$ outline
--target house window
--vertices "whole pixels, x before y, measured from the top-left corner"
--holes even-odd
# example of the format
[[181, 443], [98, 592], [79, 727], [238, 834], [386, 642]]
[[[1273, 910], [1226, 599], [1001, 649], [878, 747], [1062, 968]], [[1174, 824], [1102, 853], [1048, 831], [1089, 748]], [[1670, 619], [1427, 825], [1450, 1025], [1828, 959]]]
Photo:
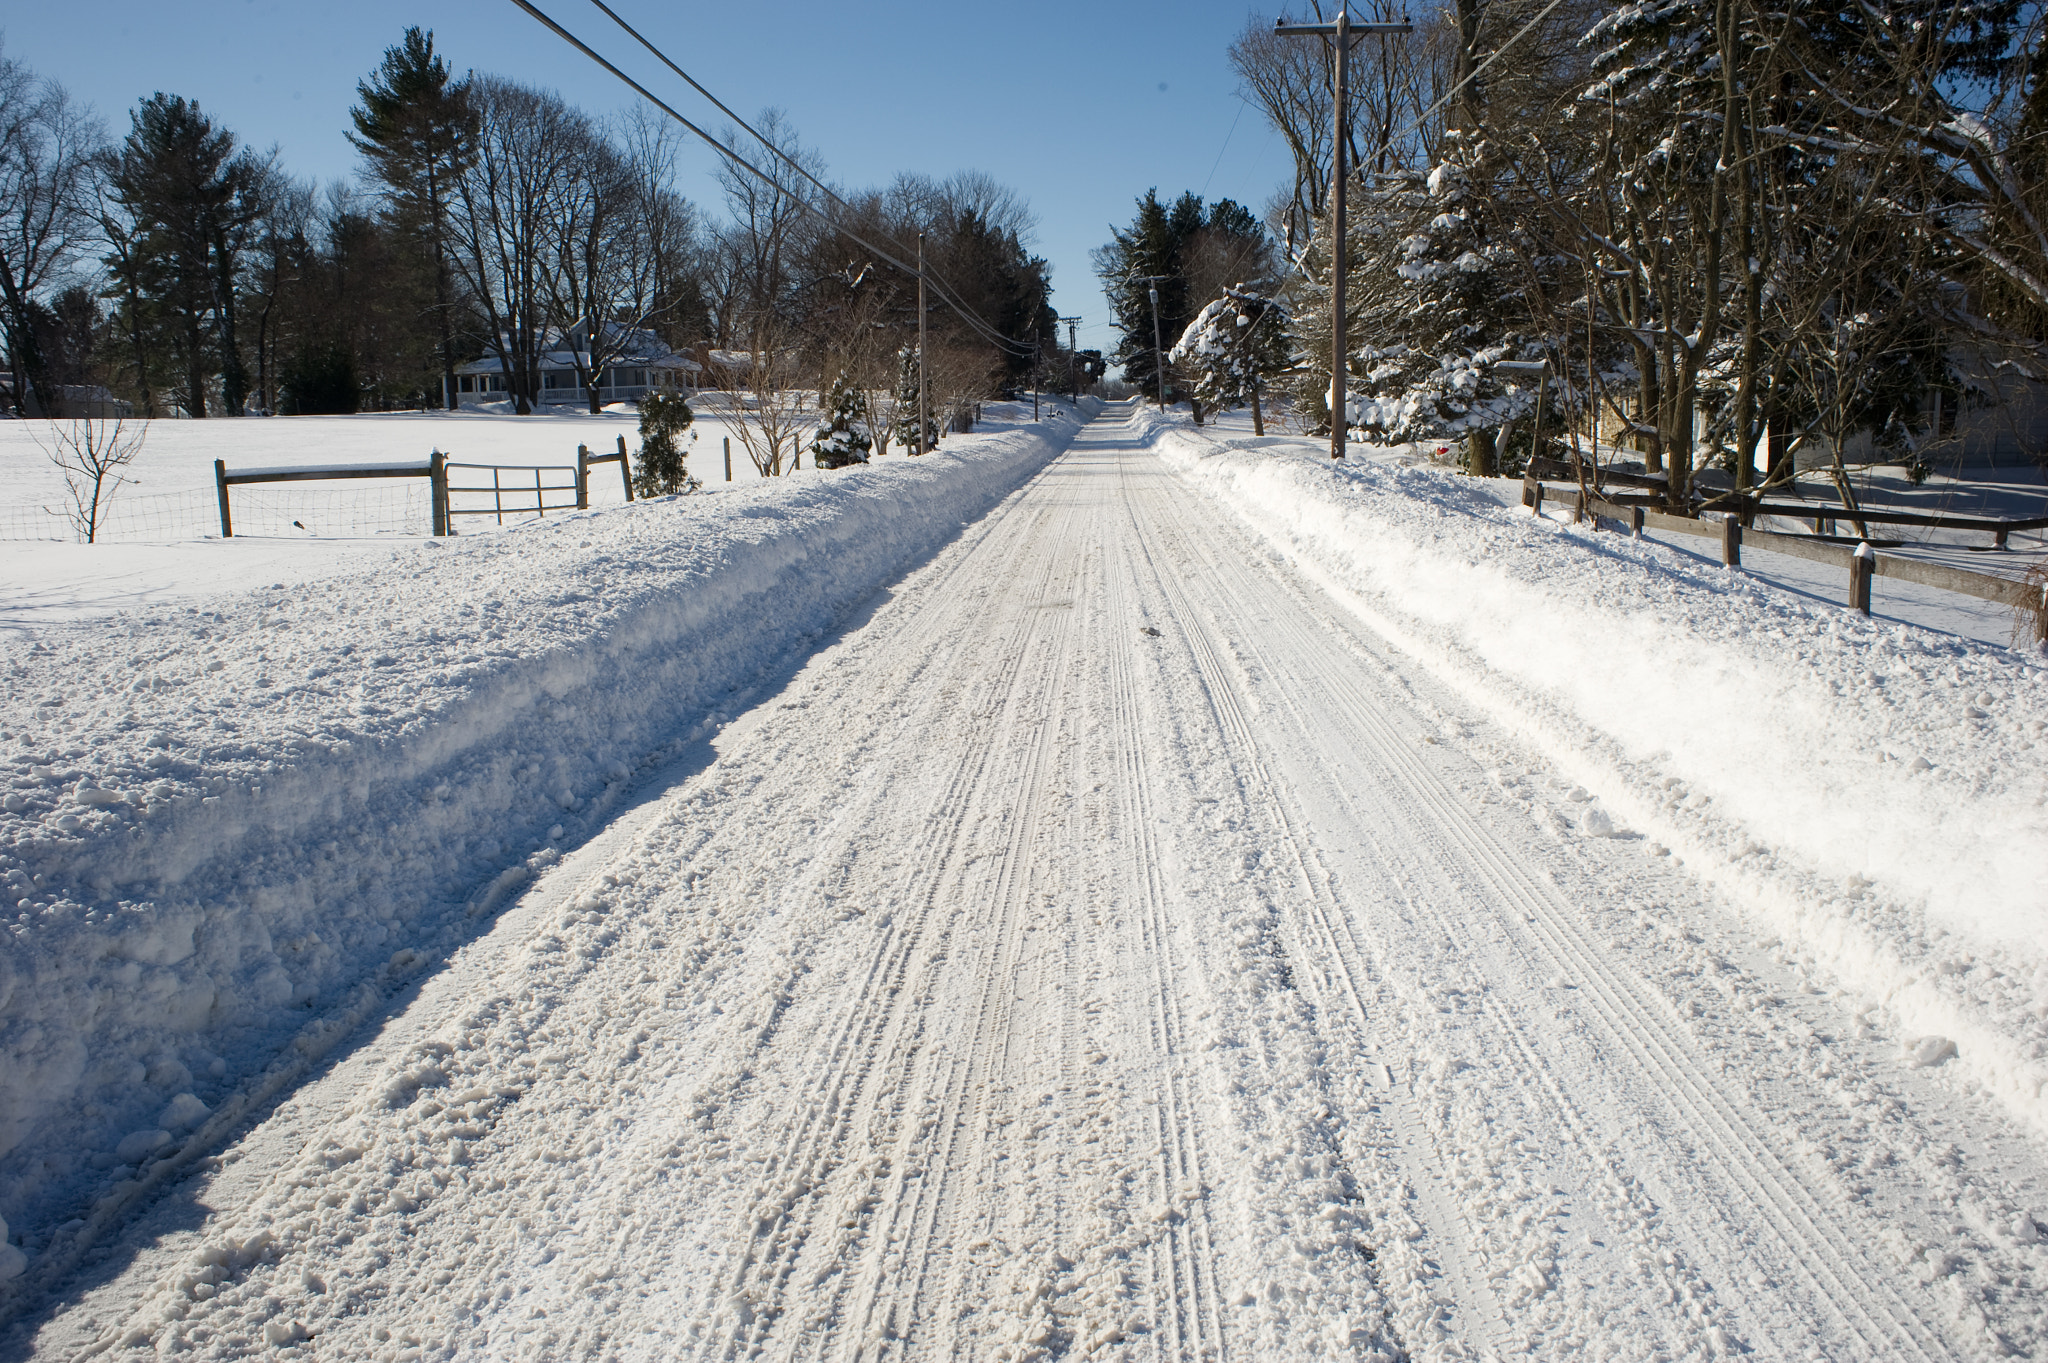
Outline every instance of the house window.
[[543, 387], [547, 389], [563, 389], [573, 387], [573, 376], [565, 372], [559, 371], [544, 371], [542, 377]]

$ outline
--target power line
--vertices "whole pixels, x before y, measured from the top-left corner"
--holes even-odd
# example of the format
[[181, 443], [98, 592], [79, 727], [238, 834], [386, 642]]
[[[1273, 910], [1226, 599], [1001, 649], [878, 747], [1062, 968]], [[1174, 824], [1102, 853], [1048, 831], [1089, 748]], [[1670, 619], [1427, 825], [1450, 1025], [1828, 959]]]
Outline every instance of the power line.
[[1239, 106], [1230, 129], [1225, 138], [1210, 172], [1198, 197], [1206, 198], [1208, 189], [1228, 147], [1244, 111], [1248, 104], [1240, 97]]
[[[852, 209], [831, 187], [818, 179], [810, 170], [749, 124], [676, 63], [659, 47], [625, 20], [603, 0], [592, 0], [593, 4], [629, 36], [772, 154], [813, 185], [819, 192], [850, 213]], [[1001, 336], [994, 327], [959, 300], [953, 286], [933, 267], [926, 264], [927, 276], [950, 307], [988, 340], [1019, 355], [1028, 353], [1031, 343]], [[847, 231], [849, 238], [859, 240]]]
[[[510, 1], [711, 147], [717, 154], [778, 189], [788, 193], [788, 186], [712, 136], [647, 89], [538, 8], [529, 0]], [[804, 194], [791, 194], [796, 204], [821, 218], [829, 226], [906, 275], [917, 278], [920, 272], [834, 219]], [[1001, 336], [991, 325], [940, 288], [940, 299], [976, 332], [991, 343], [1016, 355], [1030, 354], [1029, 346]], [[778, 154], [784, 155], [756, 133], [752, 134]], [[826, 189], [833, 201], [846, 208], [845, 202]]]

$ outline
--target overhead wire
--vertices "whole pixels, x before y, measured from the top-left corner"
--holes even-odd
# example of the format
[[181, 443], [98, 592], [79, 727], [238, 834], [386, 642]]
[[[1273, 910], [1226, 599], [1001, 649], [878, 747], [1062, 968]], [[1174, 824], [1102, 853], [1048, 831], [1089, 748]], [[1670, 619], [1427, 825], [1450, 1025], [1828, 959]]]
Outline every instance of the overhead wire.
[[[630, 37], [773, 155], [814, 186], [819, 192], [850, 213], [853, 209], [834, 190], [772, 140], [757, 130], [675, 62], [657, 45], [628, 22], [603, 0], [591, 0], [592, 4]], [[1031, 342], [1001, 336], [994, 327], [960, 300], [957, 291], [935, 266], [926, 262], [925, 279], [949, 306], [992, 342], [1019, 353], [1031, 346]]]
[[[1443, 96], [1396, 132], [1388, 135], [1386, 142], [1390, 144], [1403, 138], [1420, 128], [1433, 116], [1447, 106], [1464, 88], [1475, 80], [1563, 4], [1565, 0], [1551, 0], [1548, 4], [1462, 79], [1454, 83]], [[1291, 257], [1291, 262], [1304, 280], [1313, 281], [1306, 263], [1307, 242], [1300, 254]]]
[[[510, 1], [734, 164], [784, 193], [790, 192], [789, 186], [710, 134], [646, 88], [528, 0]], [[871, 242], [829, 214], [803, 193], [791, 193], [792, 202], [812, 213], [842, 235], [911, 278], [919, 277], [918, 269]], [[1031, 355], [1032, 345], [1002, 336], [991, 324], [942, 289], [935, 289], [943, 303], [982, 338], [1015, 355]], [[784, 161], [791, 159], [749, 127], [748, 131]], [[836, 195], [822, 185], [818, 186], [841, 208], [850, 208]], [[934, 272], [927, 266], [923, 276], [929, 284], [934, 282]], [[816, 179], [797, 167], [815, 185]], [[726, 107], [713, 98], [721, 111]]]

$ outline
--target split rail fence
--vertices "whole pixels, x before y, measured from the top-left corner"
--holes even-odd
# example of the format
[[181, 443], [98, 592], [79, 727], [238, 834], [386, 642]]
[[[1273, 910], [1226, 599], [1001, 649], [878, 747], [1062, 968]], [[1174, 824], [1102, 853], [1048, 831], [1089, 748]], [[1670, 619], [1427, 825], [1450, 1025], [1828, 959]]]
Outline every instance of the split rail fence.
[[[431, 489], [431, 534], [438, 537], [456, 534], [455, 519], [466, 516], [492, 516], [500, 526], [507, 515], [544, 517], [548, 512], [588, 509], [591, 468], [608, 463], [618, 463], [625, 500], [633, 501], [630, 463], [623, 435], [618, 437], [616, 451], [593, 455], [587, 446], [578, 445], [576, 464], [555, 466], [508, 466], [455, 462], [437, 450], [421, 463], [366, 463], [229, 470], [222, 459], [214, 462], [221, 537], [233, 538], [232, 489], [237, 486], [364, 479], [426, 479]], [[490, 484], [450, 477], [454, 471], [490, 474]], [[455, 505], [456, 499], [490, 498], [490, 505]], [[573, 493], [573, 500], [549, 500], [550, 493]], [[568, 475], [568, 482], [549, 482], [548, 474]]]
[[[1872, 578], [1884, 577], [1975, 597], [2031, 614], [2036, 642], [2048, 642], [2048, 583], [1978, 572], [1875, 552], [1875, 544], [1896, 545], [1901, 541], [1844, 541], [1820, 532], [1820, 525], [1856, 515], [1869, 524], [1893, 524], [1983, 530], [1995, 535], [1995, 548], [2003, 548], [2011, 531], [2048, 526], [2048, 518], [2010, 519], [1933, 516], [1917, 513], [1851, 511], [1844, 507], [1776, 506], [1755, 501], [1747, 508], [1751, 515], [1793, 515], [1816, 522], [1816, 534], [1808, 536], [1745, 528], [1743, 508], [1734, 506], [1721, 518], [1679, 516], [1645, 505], [1651, 498], [1642, 494], [1599, 495], [1575, 486], [1558, 493], [1558, 499], [1572, 509], [1574, 522], [1607, 520], [1625, 524], [1638, 539], [1646, 529], [1719, 540], [1724, 565], [1740, 567], [1743, 544], [1845, 569], [1848, 575], [1847, 605], [1869, 615]], [[1523, 504], [1540, 515], [1551, 492], [1534, 473], [1523, 479]]]

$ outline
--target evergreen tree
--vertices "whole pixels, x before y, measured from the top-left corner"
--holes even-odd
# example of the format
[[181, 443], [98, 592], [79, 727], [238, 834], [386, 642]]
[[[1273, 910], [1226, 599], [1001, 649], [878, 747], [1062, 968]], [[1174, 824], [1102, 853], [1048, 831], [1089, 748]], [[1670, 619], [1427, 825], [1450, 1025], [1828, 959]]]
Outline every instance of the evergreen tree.
[[1510, 232], [1488, 212], [1495, 202], [1484, 133], [1452, 130], [1444, 137], [1442, 158], [1420, 185], [1399, 182], [1366, 200], [1369, 261], [1392, 276], [1369, 285], [1351, 335], [1363, 343], [1357, 354], [1359, 375], [1353, 421], [1371, 437], [1386, 441], [1463, 440], [1468, 446], [1471, 473], [1494, 475], [1497, 430], [1533, 406], [1534, 386], [1496, 374], [1492, 366], [1503, 360], [1535, 358], [1541, 347], [1522, 287], [1522, 260], [1534, 253], [1514, 250]]
[[873, 442], [864, 427], [868, 417], [865, 394], [842, 372], [833, 382], [824, 402], [821, 422], [811, 443], [815, 467], [823, 471], [867, 462]]
[[266, 167], [252, 156], [237, 152], [233, 133], [215, 126], [192, 101], [158, 92], [142, 103], [132, 114], [132, 129], [112, 166], [108, 187], [130, 219], [107, 262], [115, 275], [116, 292], [148, 306], [132, 325], [151, 329], [142, 345], [165, 344], [174, 354], [188, 414], [206, 416], [208, 392], [218, 374], [224, 413], [239, 416], [249, 389], [236, 330], [241, 258], [259, 214]]
[[2018, 7], [2012, 0], [1877, 0], [1857, 6], [1792, 9], [1674, 0], [1619, 7], [1586, 34], [1597, 77], [1585, 100], [1602, 108], [1610, 149], [1576, 219], [1602, 222], [1591, 277], [1605, 282], [1602, 319], [1635, 349], [1647, 463], [1666, 463], [1675, 502], [1690, 488], [1696, 410], [1706, 413], [1709, 439], [1731, 447], [1739, 480], [1747, 478], [1758, 442], [1769, 432], [1772, 480], [1789, 478], [1793, 443], [1817, 434], [1839, 454], [1850, 434], [1868, 431], [1882, 444], [1908, 445], [1928, 388], [1952, 388], [1958, 379], [1948, 364], [1958, 318], [1939, 281], [1954, 271], [1952, 223], [1982, 221], [1956, 192], [1910, 138], [1911, 124], [1946, 105], [1940, 92], [1987, 81], [2010, 56]]
[[[649, 391], [641, 400], [639, 428], [642, 440], [634, 483], [639, 496], [649, 497], [694, 491], [701, 483], [688, 474], [686, 442], [681, 438], [695, 417], [681, 391], [666, 386]], [[689, 442], [696, 440], [696, 432], [690, 432]]]
[[469, 81], [451, 81], [449, 66], [434, 52], [432, 32], [411, 26], [400, 45], [387, 49], [377, 73], [357, 86], [361, 104], [351, 111], [355, 130], [348, 135], [385, 188], [394, 220], [421, 242], [431, 273], [444, 393], [448, 402], [456, 402], [451, 312], [452, 283], [448, 249], [450, 200], [456, 181], [474, 155], [480, 120], [471, 98]]
[[1266, 297], [1239, 286], [1208, 304], [1182, 335], [1168, 356], [1176, 371], [1191, 382], [1196, 401], [1217, 411], [1249, 403], [1253, 410], [1255, 434], [1264, 435], [1261, 395], [1275, 377], [1291, 367], [1293, 346], [1286, 306], [1277, 299]]
[[[1263, 284], [1271, 263], [1271, 246], [1255, 219], [1241, 206], [1225, 198], [1206, 208], [1199, 196], [1186, 192], [1170, 206], [1160, 202], [1155, 188], [1138, 201], [1138, 211], [1128, 230], [1113, 230], [1113, 241], [1094, 252], [1094, 262], [1122, 337], [1111, 358], [1122, 365], [1126, 381], [1156, 391], [1161, 357], [1156, 353], [1152, 289], [1158, 289], [1157, 335], [1168, 343], [1185, 332], [1200, 304], [1233, 279]], [[1170, 372], [1167, 376], [1169, 401], [1179, 395]]]
[[894, 438], [905, 447], [906, 453], [917, 454], [937, 444], [937, 424], [927, 416], [923, 442], [918, 437], [920, 403], [919, 364], [917, 353], [913, 347], [906, 346], [899, 351], [895, 403]]

